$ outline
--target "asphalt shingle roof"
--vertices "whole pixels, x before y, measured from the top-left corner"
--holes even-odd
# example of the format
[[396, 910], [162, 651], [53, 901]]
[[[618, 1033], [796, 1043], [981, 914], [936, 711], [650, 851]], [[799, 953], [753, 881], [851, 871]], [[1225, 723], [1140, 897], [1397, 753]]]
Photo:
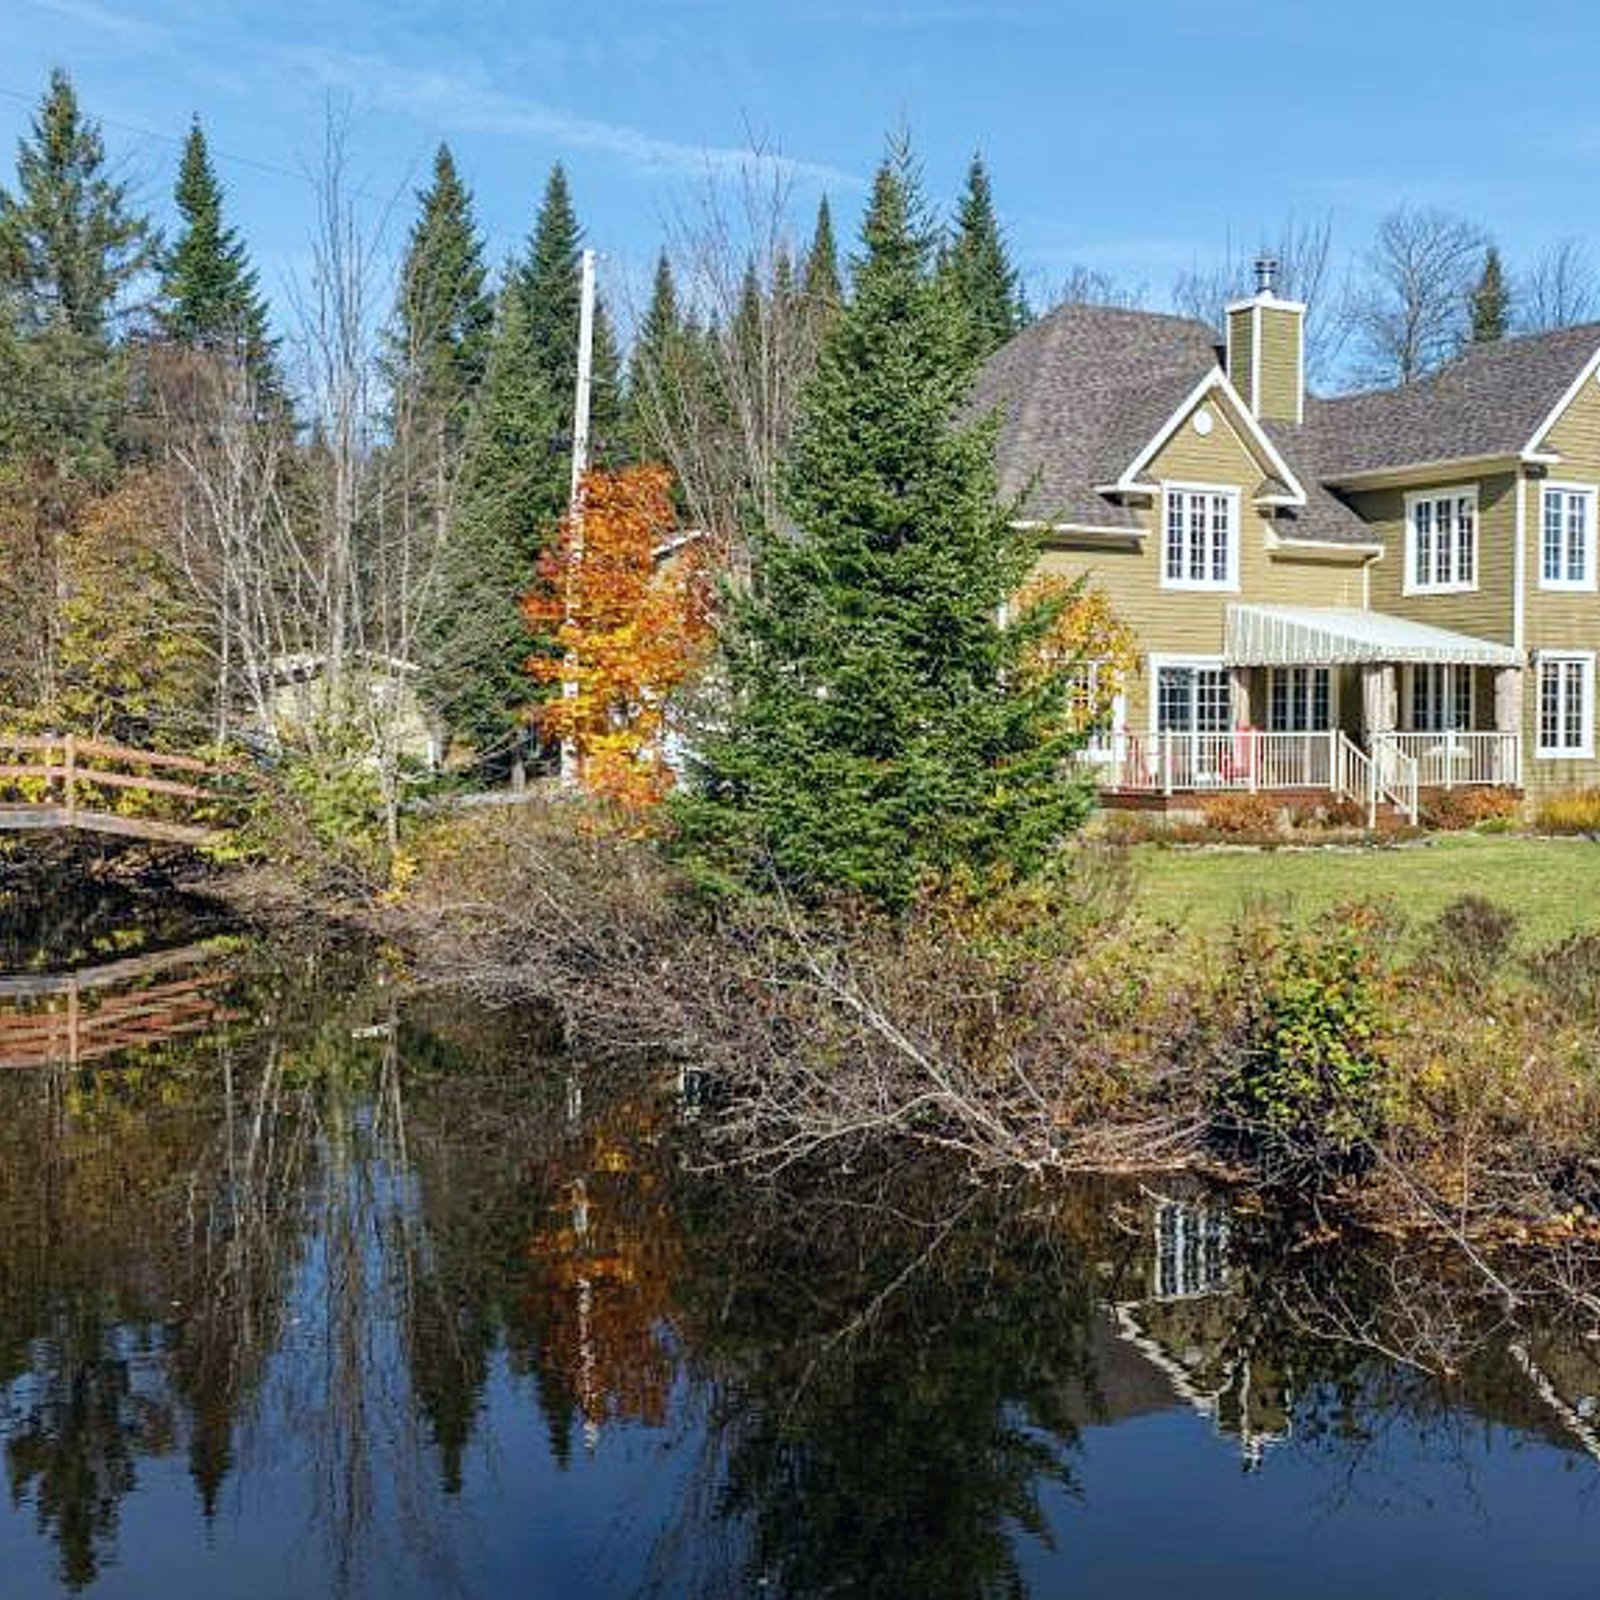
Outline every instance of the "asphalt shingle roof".
[[[1065, 305], [1029, 326], [985, 364], [974, 389], [974, 410], [1000, 413], [998, 461], [1002, 491], [1024, 496], [1023, 515], [1045, 521], [1115, 529], [1139, 527], [1138, 513], [1095, 492], [1094, 485], [1115, 481], [1221, 357], [1213, 331], [1201, 322], [1174, 316], [1087, 305]], [[1369, 543], [1373, 534], [1329, 485], [1351, 474], [1428, 462], [1517, 453], [1600, 347], [1600, 322], [1476, 347], [1442, 372], [1410, 386], [1325, 400], [1307, 396], [1304, 424], [1265, 423], [1263, 427], [1308, 494], [1306, 507], [1285, 513], [1278, 524], [1284, 535], [1340, 543]]]

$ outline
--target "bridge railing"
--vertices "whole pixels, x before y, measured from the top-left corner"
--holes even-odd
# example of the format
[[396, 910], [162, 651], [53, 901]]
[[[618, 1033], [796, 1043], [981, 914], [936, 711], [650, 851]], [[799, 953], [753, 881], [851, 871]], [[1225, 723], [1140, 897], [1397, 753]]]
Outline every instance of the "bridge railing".
[[228, 768], [195, 757], [144, 750], [109, 741], [72, 734], [0, 734], [0, 810], [43, 827], [99, 826], [111, 832], [120, 821], [130, 833], [139, 827], [199, 834], [226, 826]]

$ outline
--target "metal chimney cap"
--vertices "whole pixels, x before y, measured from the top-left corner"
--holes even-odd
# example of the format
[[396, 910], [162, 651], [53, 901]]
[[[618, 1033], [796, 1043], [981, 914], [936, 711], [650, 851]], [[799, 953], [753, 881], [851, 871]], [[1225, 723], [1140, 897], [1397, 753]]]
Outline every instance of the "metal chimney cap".
[[1276, 256], [1269, 254], [1262, 254], [1255, 259], [1254, 268], [1256, 278], [1258, 295], [1265, 298], [1271, 298], [1275, 295], [1280, 263]]

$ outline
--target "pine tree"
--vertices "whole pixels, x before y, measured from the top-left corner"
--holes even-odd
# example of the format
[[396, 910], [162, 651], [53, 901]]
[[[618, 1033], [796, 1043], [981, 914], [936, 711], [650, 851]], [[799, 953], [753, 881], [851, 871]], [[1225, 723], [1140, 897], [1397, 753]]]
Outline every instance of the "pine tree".
[[9, 290], [25, 330], [64, 329], [89, 340], [104, 340], [123, 294], [153, 262], [158, 245], [148, 220], [131, 211], [126, 187], [108, 175], [103, 141], [97, 124], [83, 117], [69, 76], [56, 68], [27, 137], [19, 141], [17, 194], [0, 189], [0, 286]]
[[808, 305], [814, 309], [826, 313], [835, 309], [843, 302], [843, 292], [830, 208], [827, 198], [823, 197], [819, 204], [813, 237], [805, 261], [803, 288]]
[[519, 612], [519, 603], [555, 524], [550, 518], [552, 462], [563, 411], [548, 389], [536, 348], [526, 295], [519, 274], [512, 272], [503, 289], [484, 376], [466, 440], [466, 455], [435, 617], [424, 640], [424, 695], [455, 732], [471, 741], [482, 760], [506, 757], [520, 743], [529, 693], [525, 664], [535, 645]]
[[783, 494], [790, 526], [757, 530], [753, 584], [729, 599], [718, 674], [727, 691], [697, 739], [693, 792], [678, 803], [683, 845], [690, 858], [756, 882], [769, 874], [798, 894], [857, 893], [891, 909], [903, 907], [928, 880], [1037, 871], [1087, 811], [1087, 792], [1063, 772], [1071, 745], [1065, 671], [1031, 667], [1041, 630], [1056, 620], [1041, 607], [1008, 627], [1001, 615], [1028, 575], [1036, 550], [998, 495], [992, 424], [956, 425], [968, 374], [962, 348], [969, 328], [931, 272], [933, 248], [909, 159], [899, 151], [879, 170], [854, 269], [854, 297], [836, 321], [806, 395]]
[[196, 117], [186, 140], [174, 197], [183, 222], [182, 230], [163, 260], [160, 321], [167, 337], [202, 349], [241, 352], [263, 378], [269, 374], [274, 343], [269, 334], [267, 311], [245, 248], [235, 231], [223, 222], [223, 193], [214, 170], [201, 124]]
[[967, 323], [966, 355], [973, 364], [980, 362], [1014, 335], [1028, 320], [1018, 274], [1010, 262], [994, 206], [989, 176], [980, 156], [974, 156], [969, 167], [966, 186], [958, 204], [953, 235], [941, 261], [941, 274]]
[[1509, 330], [1511, 307], [1511, 296], [1497, 248], [1491, 245], [1486, 252], [1482, 274], [1470, 297], [1471, 343], [1478, 344], [1496, 342], [1503, 338]]
[[494, 306], [487, 289], [481, 242], [474, 218], [470, 194], [461, 181], [448, 146], [442, 144], [436, 154], [431, 185], [418, 194], [419, 214], [408, 239], [395, 314], [387, 339], [391, 381], [407, 385], [409, 402], [425, 417], [447, 425], [453, 434], [464, 427], [467, 408], [482, 382], [493, 332]]

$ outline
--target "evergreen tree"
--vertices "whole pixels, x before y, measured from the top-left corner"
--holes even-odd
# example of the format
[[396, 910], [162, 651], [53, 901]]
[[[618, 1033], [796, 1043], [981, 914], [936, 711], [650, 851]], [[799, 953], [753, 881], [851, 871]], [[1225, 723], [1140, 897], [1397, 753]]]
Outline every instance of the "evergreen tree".
[[436, 154], [431, 185], [418, 194], [419, 214], [408, 240], [395, 315], [387, 340], [391, 381], [409, 386], [411, 403], [427, 418], [456, 432], [465, 425], [466, 409], [482, 382], [495, 321], [470, 194], [461, 181], [448, 146], [442, 144]]
[[0, 281], [27, 331], [64, 329], [84, 339], [103, 340], [124, 293], [153, 262], [158, 244], [148, 221], [131, 210], [125, 186], [109, 176], [99, 126], [82, 115], [69, 75], [56, 68], [27, 137], [19, 141], [16, 194], [0, 189]]
[[[533, 695], [524, 667], [534, 644], [519, 611], [519, 599], [531, 583], [539, 553], [552, 533], [551, 463], [563, 412], [547, 387], [537, 353], [525, 290], [517, 274], [511, 273], [502, 292], [485, 374], [468, 431], [466, 457], [435, 618], [424, 641], [424, 694], [453, 730], [471, 741], [483, 759], [506, 755], [520, 742], [524, 709]], [[555, 516], [566, 502], [564, 486]]]
[[1063, 770], [1071, 746], [1065, 675], [1038, 665], [1038, 639], [1055, 617], [1032, 611], [1009, 627], [1001, 615], [1028, 575], [1037, 552], [997, 493], [993, 424], [957, 425], [967, 381], [967, 323], [931, 274], [932, 242], [908, 159], [899, 151], [879, 170], [854, 269], [854, 299], [839, 315], [805, 396], [783, 497], [792, 526], [757, 530], [753, 584], [729, 598], [718, 677], [727, 690], [698, 739], [692, 789], [678, 804], [684, 850], [695, 860], [758, 882], [768, 873], [802, 895], [847, 891], [899, 909], [930, 879], [1038, 870], [1088, 809], [1087, 791]]
[[941, 273], [967, 325], [966, 354], [973, 364], [980, 362], [1014, 335], [1027, 322], [1027, 312], [1016, 269], [1011, 265], [994, 206], [989, 176], [980, 156], [974, 156], [969, 167], [966, 186], [958, 204], [953, 235], [941, 261]]
[[687, 334], [679, 306], [676, 286], [667, 255], [660, 253], [653, 280], [651, 296], [639, 328], [630, 357], [627, 390], [627, 434], [632, 452], [641, 460], [661, 459], [665, 453], [662, 438], [666, 416], [671, 413], [672, 388], [682, 377]]
[[223, 221], [223, 193], [213, 168], [202, 126], [196, 117], [187, 136], [174, 195], [183, 225], [176, 243], [166, 254], [163, 262], [160, 322], [169, 338], [201, 348], [241, 352], [266, 377], [273, 353], [266, 307], [258, 291], [258, 281], [241, 240]]
[[837, 308], [844, 298], [830, 208], [827, 198], [823, 197], [819, 204], [813, 238], [806, 256], [803, 287], [808, 305], [817, 310], [827, 312]]
[[1475, 344], [1495, 342], [1503, 338], [1509, 330], [1511, 309], [1510, 289], [1505, 279], [1498, 249], [1491, 244], [1486, 252], [1482, 274], [1470, 297], [1471, 342]]

